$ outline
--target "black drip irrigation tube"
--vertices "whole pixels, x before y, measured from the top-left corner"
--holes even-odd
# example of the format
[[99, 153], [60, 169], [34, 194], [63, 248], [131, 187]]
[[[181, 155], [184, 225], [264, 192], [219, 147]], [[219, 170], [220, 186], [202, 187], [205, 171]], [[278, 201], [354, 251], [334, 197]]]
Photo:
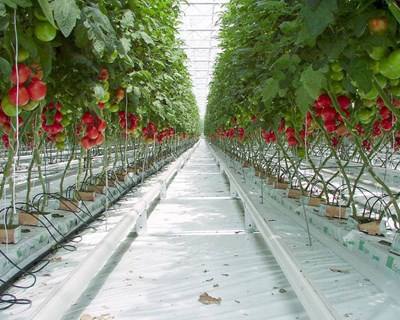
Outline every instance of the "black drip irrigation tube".
[[[31, 300], [18, 298], [14, 295], [5, 291], [12, 287], [22, 289], [28, 289], [33, 287], [37, 283], [36, 273], [44, 269], [50, 262], [46, 257], [52, 252], [62, 248], [68, 251], [75, 251], [77, 247], [64, 243], [69, 242], [74, 242], [75, 238], [80, 237], [80, 233], [85, 230], [90, 229], [97, 230], [89, 225], [95, 221], [104, 214], [106, 210], [105, 206], [97, 214], [93, 215], [82, 200], [84, 211], [81, 207], [77, 206], [78, 212], [70, 210], [82, 223], [75, 228], [64, 234], [59, 230], [56, 227], [46, 216], [51, 214], [39, 210], [38, 206], [21, 202], [17, 203], [17, 209], [31, 215], [36, 218], [41, 225], [29, 227], [44, 227], [49, 233], [51, 237], [55, 242], [54, 246], [41, 254], [22, 268], [10, 258], [5, 252], [0, 249], [0, 254], [14, 267], [18, 270], [15, 274], [6, 281], [0, 278], [0, 311], [8, 309], [15, 305], [29, 305], [33, 302]], [[194, 145], [194, 142], [183, 146], [177, 151], [177, 157], [167, 157], [163, 160], [160, 160], [161, 164], [160, 169], [153, 173], [149, 173], [150, 167], [146, 173], [145, 178], [150, 177], [159, 171], [169, 163], [175, 160], [180, 155]], [[69, 201], [72, 199], [56, 193], [41, 193], [33, 196], [32, 203], [40, 204], [44, 197], [52, 199]], [[118, 188], [119, 193], [118, 197], [109, 202], [109, 207], [119, 201], [134, 188], [141, 184], [141, 178], [138, 181], [120, 192]], [[32, 277], [32, 283], [26, 286], [16, 285], [13, 283], [25, 274]], [[12, 207], [0, 209], [0, 213], [5, 212], [5, 220]], [[87, 221], [83, 220], [78, 214], [80, 211], [88, 217]], [[51, 226], [61, 237], [59, 240], [50, 230]], [[35, 266], [42, 262], [44, 263], [39, 269], [29, 271]], [[71, 194], [71, 188], [76, 186], [67, 187], [66, 195]], [[114, 171], [107, 172], [109, 177], [116, 176]], [[118, 187], [123, 187], [116, 178]], [[38, 216], [43, 217], [47, 224]], [[92, 176], [86, 180], [92, 181]], [[26, 208], [34, 209], [29, 212]], [[102, 177], [97, 175], [96, 179]]]

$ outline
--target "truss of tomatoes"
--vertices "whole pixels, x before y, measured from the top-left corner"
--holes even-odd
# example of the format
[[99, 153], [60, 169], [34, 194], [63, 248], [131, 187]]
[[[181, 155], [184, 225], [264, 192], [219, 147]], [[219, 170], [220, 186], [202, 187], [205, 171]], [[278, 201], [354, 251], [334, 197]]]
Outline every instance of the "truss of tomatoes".
[[157, 129], [156, 125], [152, 122], [149, 122], [146, 127], [143, 127], [142, 132], [143, 137], [145, 140], [146, 141], [153, 141], [156, 137], [157, 133]]
[[11, 117], [15, 117], [17, 114], [17, 103], [20, 112], [23, 110], [28, 111], [32, 111], [38, 106], [39, 102], [45, 99], [47, 92], [47, 87], [46, 83], [42, 81], [43, 77], [43, 73], [39, 65], [33, 64], [30, 67], [23, 63], [13, 66], [12, 71], [10, 75], [10, 79], [12, 86], [2, 101], [2, 109], [5, 114]]
[[163, 130], [159, 132], [158, 131], [156, 138], [158, 143], [161, 143], [166, 139], [170, 138], [174, 136], [175, 132], [174, 128], [168, 128]]
[[136, 129], [138, 125], [139, 118], [134, 114], [129, 112], [120, 111], [118, 114], [119, 116], [119, 124], [122, 129], [124, 129], [124, 130], [126, 134], [133, 133]]
[[[95, 114], [93, 114], [90, 112], [85, 112], [81, 119], [83, 124], [84, 134], [80, 141], [81, 146], [86, 150], [88, 150], [96, 146], [102, 145], [105, 140], [105, 131], [107, 127], [106, 121]], [[77, 135], [80, 135], [82, 130], [82, 126], [77, 128]]]

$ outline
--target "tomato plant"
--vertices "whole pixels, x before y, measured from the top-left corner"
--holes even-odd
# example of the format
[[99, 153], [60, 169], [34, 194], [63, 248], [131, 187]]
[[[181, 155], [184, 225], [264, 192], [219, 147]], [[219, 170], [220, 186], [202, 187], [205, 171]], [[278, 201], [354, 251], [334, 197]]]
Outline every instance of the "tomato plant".
[[[391, 152], [399, 146], [394, 134], [400, 130], [398, 119], [400, 114], [395, 102], [399, 96], [400, 64], [400, 21], [398, 4], [394, 1], [331, 0], [321, 1], [271, 1], [231, 0], [227, 6], [227, 10], [222, 19], [221, 43], [222, 51], [218, 59], [210, 92], [205, 122], [206, 133], [215, 141], [225, 141], [229, 153], [236, 148], [261, 144], [273, 145], [286, 161], [296, 168], [295, 159], [304, 159], [309, 153], [308, 149], [316, 145], [326, 146], [335, 162], [348, 190], [349, 203], [355, 213], [356, 207], [352, 197], [355, 191], [340, 152], [340, 148], [351, 148], [363, 164], [363, 168], [384, 191], [399, 217], [400, 213], [396, 195], [370, 164], [378, 152], [384, 148]], [[234, 134], [240, 128], [244, 128], [246, 135], [244, 143]], [[308, 165], [315, 169], [317, 165], [307, 156]], [[315, 176], [324, 183], [324, 178], [316, 171]], [[257, 114], [257, 121], [250, 120], [253, 114]], [[252, 148], [262, 149], [263, 145]], [[300, 175], [297, 180], [305, 180]], [[238, 120], [234, 124], [232, 117]], [[325, 191], [330, 188], [325, 184]]]
[[[4, 147], [9, 155], [0, 186], [0, 197], [4, 190], [5, 181], [10, 175], [11, 162], [18, 146], [32, 148], [34, 156], [29, 171], [35, 165], [40, 167], [43, 147], [55, 146], [59, 150], [67, 149], [71, 151], [70, 163], [77, 149], [90, 160], [91, 150], [101, 146], [107, 151], [107, 146], [115, 145], [115, 150], [123, 144], [126, 159], [126, 145], [147, 141], [161, 145], [169, 139], [181, 137], [185, 139], [199, 136], [199, 115], [189, 74], [186, 67], [186, 56], [177, 35], [177, 28], [179, 21], [179, 4], [178, 0], [154, 1], [134, 1], [46, 0], [36, 1], [30, 0], [16, 1], [0, 1], [0, 133]], [[21, 128], [17, 133], [17, 122]]]

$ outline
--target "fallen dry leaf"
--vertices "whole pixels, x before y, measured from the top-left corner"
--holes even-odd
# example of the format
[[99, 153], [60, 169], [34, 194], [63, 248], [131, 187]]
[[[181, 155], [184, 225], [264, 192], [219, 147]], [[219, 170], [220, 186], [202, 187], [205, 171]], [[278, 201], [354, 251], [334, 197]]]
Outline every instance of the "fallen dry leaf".
[[203, 292], [199, 297], [198, 301], [202, 303], [203, 304], [207, 305], [214, 304], [220, 304], [222, 300], [220, 297], [216, 298], [209, 295], [208, 294], [207, 292]]
[[110, 320], [114, 319], [114, 317], [108, 314], [103, 314], [99, 316], [92, 316], [88, 314], [85, 314], [80, 317], [80, 320]]
[[57, 262], [62, 261], [62, 257], [60, 256], [56, 257], [55, 257], [48, 259], [52, 262]]
[[330, 271], [340, 273], [347, 273], [351, 272], [349, 270], [345, 270], [337, 268], [332, 267], [331, 266]]

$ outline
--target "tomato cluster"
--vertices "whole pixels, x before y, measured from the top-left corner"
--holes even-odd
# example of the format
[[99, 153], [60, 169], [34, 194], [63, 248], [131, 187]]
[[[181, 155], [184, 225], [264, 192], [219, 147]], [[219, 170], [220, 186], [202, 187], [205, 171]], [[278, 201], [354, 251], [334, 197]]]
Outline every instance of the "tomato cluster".
[[104, 132], [107, 127], [106, 122], [101, 118], [96, 115], [89, 112], [85, 112], [81, 119], [85, 127], [85, 132], [84, 136], [80, 140], [81, 146], [86, 150], [90, 149], [96, 146], [103, 144], [105, 140]]
[[175, 132], [174, 128], [168, 128], [163, 130], [159, 132], [158, 131], [156, 138], [158, 143], [161, 143], [166, 139], [170, 138], [174, 136]]
[[149, 122], [146, 127], [143, 128], [142, 131], [143, 136], [146, 141], [153, 141], [155, 138], [157, 134], [157, 129], [156, 125], [152, 122]]
[[272, 130], [266, 131], [268, 130], [263, 129], [261, 134], [266, 144], [273, 143], [275, 143], [277, 139], [274, 131]]
[[[330, 97], [326, 94], [321, 94], [317, 99], [314, 104], [314, 111], [317, 117], [321, 117], [323, 121], [324, 127], [328, 133], [332, 133], [336, 131], [343, 123], [342, 117], [336, 110], [333, 106], [333, 103]], [[339, 105], [341, 109], [346, 116], [346, 117], [350, 117], [350, 113], [351, 101], [347, 96], [341, 95], [336, 98]]]
[[126, 113], [122, 111], [121, 111], [118, 113], [119, 117], [119, 124], [122, 129], [124, 129], [124, 130], [126, 134], [133, 133], [136, 129], [137, 128], [139, 119], [135, 114], [131, 113]]
[[[10, 117], [4, 113], [2, 109], [0, 107], [0, 127], [4, 133], [3, 133], [2, 137], [2, 141], [5, 148], [8, 149], [10, 146], [9, 134], [12, 132], [11, 117]], [[18, 116], [18, 121], [20, 127], [24, 124], [22, 117]]]
[[47, 92], [47, 85], [42, 81], [43, 77], [43, 73], [38, 65], [33, 65], [31, 68], [24, 64], [19, 64], [13, 66], [10, 76], [10, 80], [13, 85], [8, 92], [8, 95], [3, 98], [2, 103], [3, 110], [8, 116], [12, 117], [16, 116], [17, 112], [16, 105], [22, 109], [28, 111], [34, 110], [38, 106], [39, 102], [45, 99]]

